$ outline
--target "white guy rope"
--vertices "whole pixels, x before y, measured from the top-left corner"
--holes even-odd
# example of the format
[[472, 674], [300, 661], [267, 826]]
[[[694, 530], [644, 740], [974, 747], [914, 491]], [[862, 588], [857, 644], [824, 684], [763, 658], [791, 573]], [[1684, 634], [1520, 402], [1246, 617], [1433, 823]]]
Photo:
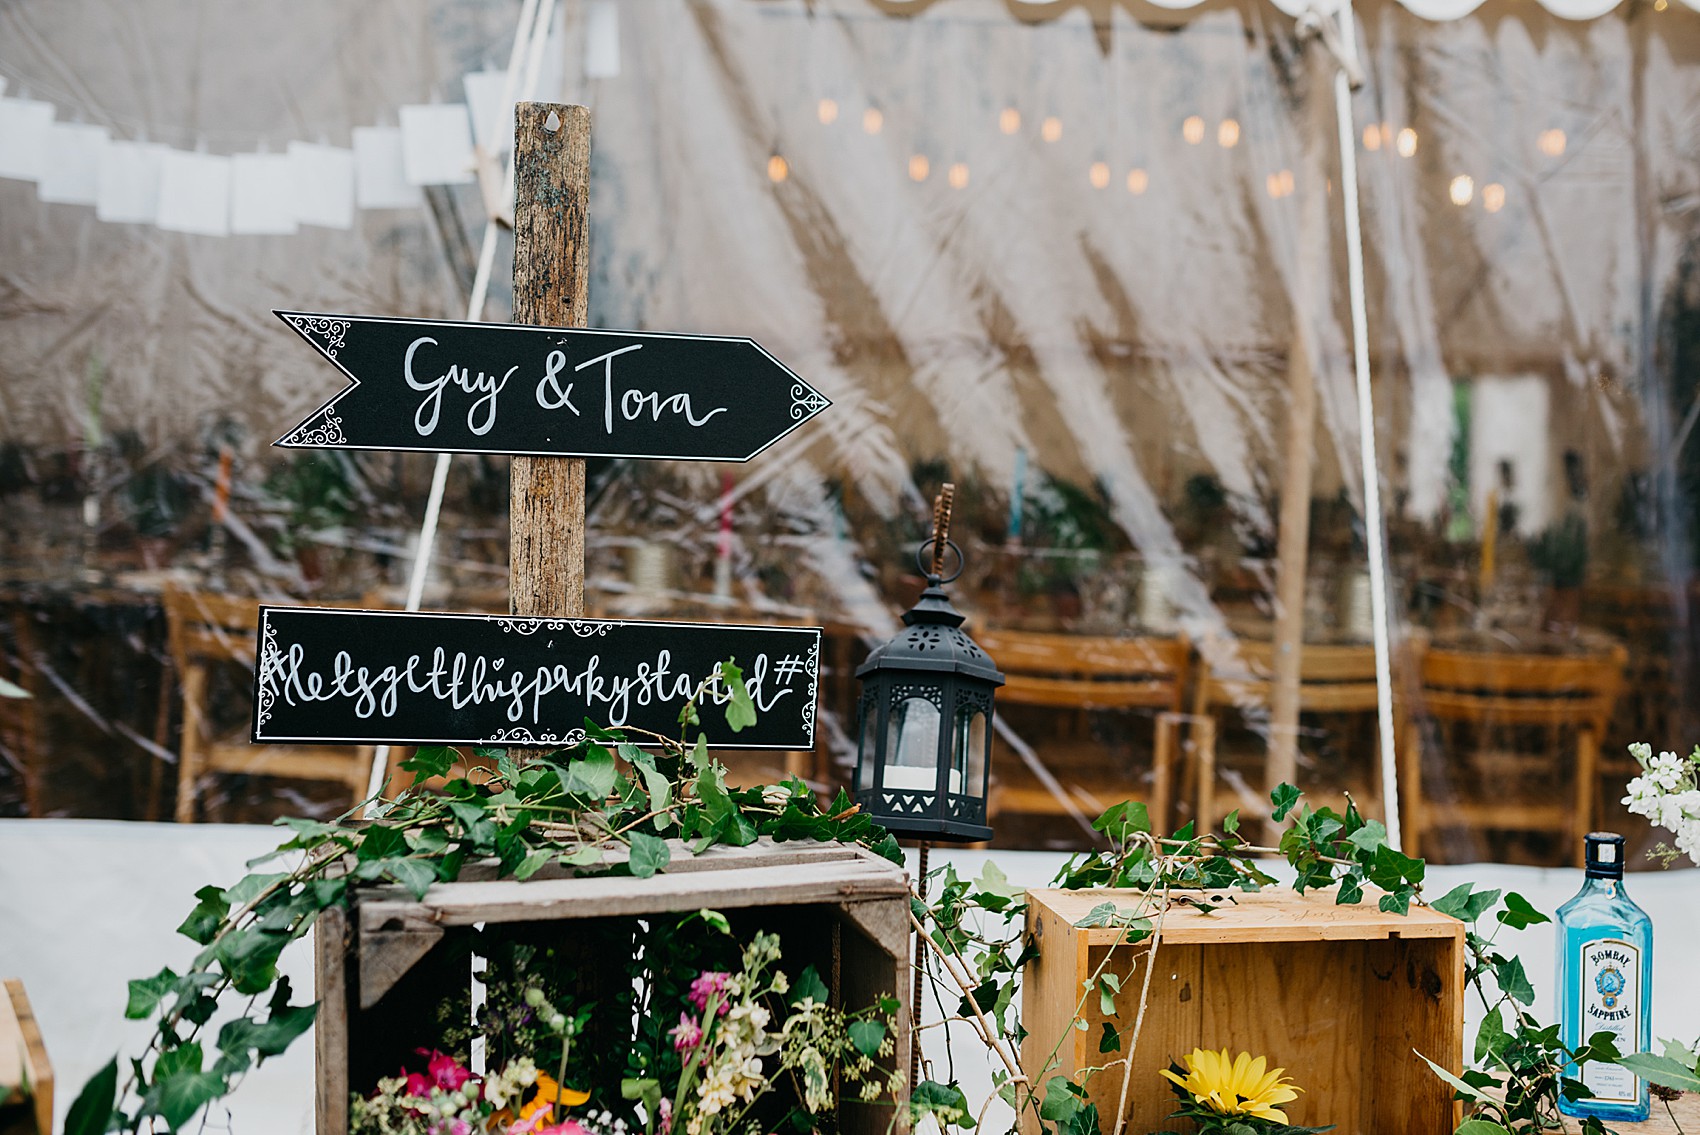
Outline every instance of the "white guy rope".
[[1351, 102], [1350, 74], [1360, 74], [1352, 0], [1344, 0], [1339, 9], [1341, 64], [1334, 79], [1340, 152], [1354, 364], [1358, 407], [1365, 532], [1368, 554], [1377, 692], [1382, 806], [1389, 844], [1398, 850], [1402, 845], [1392, 692], [1386, 554], [1367, 338], [1367, 308], [1356, 154], [1356, 132]]

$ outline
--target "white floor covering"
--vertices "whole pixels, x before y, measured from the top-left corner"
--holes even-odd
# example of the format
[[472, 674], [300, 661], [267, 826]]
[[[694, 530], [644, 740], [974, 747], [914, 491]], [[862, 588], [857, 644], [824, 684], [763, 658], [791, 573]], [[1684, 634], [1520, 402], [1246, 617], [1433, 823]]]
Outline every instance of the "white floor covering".
[[[60, 1117], [89, 1075], [114, 1054], [137, 1055], [147, 1036], [145, 1023], [123, 1020], [127, 980], [187, 965], [197, 948], [173, 932], [194, 904], [193, 891], [210, 881], [228, 885], [244, 874], [244, 863], [281, 842], [280, 830], [268, 827], [158, 824], [70, 820], [0, 820], [0, 976], [24, 979], [56, 1070], [56, 1108]], [[1695, 1039], [1700, 1031], [1700, 869], [1633, 874], [1629, 892], [1653, 917], [1655, 928], [1655, 1035]], [[301, 1135], [312, 1130], [313, 1061], [310, 1038], [303, 1038], [287, 1053], [252, 1074], [207, 1128], [249, 1135]], [[1485, 864], [1429, 867], [1427, 893], [1436, 897], [1462, 881], [1518, 891], [1544, 912], [1556, 909], [1579, 886], [1580, 872]], [[963, 875], [976, 875], [987, 858], [995, 859], [1013, 881], [1030, 886], [1046, 884], [1064, 857], [1049, 852], [937, 852], [933, 864], [952, 857]], [[1549, 925], [1501, 937], [1521, 954], [1540, 999], [1536, 1012], [1550, 1016], [1553, 951]], [[312, 959], [305, 942], [284, 955], [283, 967], [301, 1000], [312, 995]], [[989, 1080], [959, 1048], [957, 1066], [971, 1097], [986, 1092]]]

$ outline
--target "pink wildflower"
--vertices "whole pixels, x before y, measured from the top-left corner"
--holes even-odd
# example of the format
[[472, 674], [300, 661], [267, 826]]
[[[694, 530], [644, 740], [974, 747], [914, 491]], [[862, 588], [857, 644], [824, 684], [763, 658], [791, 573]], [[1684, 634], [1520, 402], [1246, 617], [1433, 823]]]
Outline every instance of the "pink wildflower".
[[419, 1072], [408, 1073], [403, 1068], [402, 1073], [406, 1076], [405, 1095], [429, 1100], [432, 1088], [431, 1082], [427, 1076]]
[[[709, 999], [714, 994], [724, 991], [730, 977], [729, 973], [718, 971], [703, 971], [691, 984], [688, 996], [689, 1001], [700, 1010], [706, 1010]], [[729, 1007], [723, 1002], [720, 1007], [720, 1013], [724, 1014]]]
[[659, 1113], [660, 1129], [663, 1135], [669, 1135], [672, 1126], [673, 1112], [672, 1101], [664, 1096], [660, 1101], [658, 1109]]
[[457, 1091], [471, 1076], [470, 1071], [461, 1065], [450, 1056], [434, 1050], [427, 1053], [421, 1048], [420, 1054], [428, 1056], [427, 1073], [436, 1086], [447, 1092]]
[[681, 1013], [679, 1024], [668, 1032], [673, 1037], [676, 1051], [683, 1053], [695, 1048], [703, 1041], [703, 1032], [699, 1024], [687, 1014]]

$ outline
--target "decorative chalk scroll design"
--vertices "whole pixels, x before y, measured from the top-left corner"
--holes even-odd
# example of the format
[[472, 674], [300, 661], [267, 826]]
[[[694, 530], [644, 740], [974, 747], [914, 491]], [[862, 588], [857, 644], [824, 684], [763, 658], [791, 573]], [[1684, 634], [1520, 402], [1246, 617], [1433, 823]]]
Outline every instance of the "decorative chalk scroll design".
[[339, 352], [346, 343], [346, 337], [351, 327], [351, 321], [310, 314], [291, 314], [285, 317], [302, 335], [315, 335], [325, 340], [321, 349], [330, 358], [335, 360]]
[[273, 704], [276, 696], [270, 676], [275, 673], [281, 662], [281, 654], [276, 641], [276, 630], [268, 620], [263, 625], [258, 661], [259, 679], [257, 683], [257, 696], [255, 710], [256, 729], [262, 727], [271, 718]]
[[284, 445], [312, 447], [332, 447], [347, 444], [342, 429], [342, 419], [327, 408], [319, 418], [308, 420], [284, 437], [279, 444]]
[[617, 621], [553, 619], [542, 619], [527, 617], [523, 620], [496, 616], [492, 620], [505, 631], [524, 636], [535, 634], [540, 630], [569, 630], [579, 638], [589, 638], [606, 635], [610, 629], [621, 624]]
[[531, 747], [554, 746], [568, 749], [575, 748], [586, 742], [588, 735], [583, 728], [568, 730], [563, 736], [550, 731], [535, 733], [525, 727], [515, 727], [498, 734], [491, 739], [493, 742]]
[[822, 394], [802, 384], [793, 384], [791, 392], [792, 404], [790, 414], [795, 421], [819, 413], [831, 404]]

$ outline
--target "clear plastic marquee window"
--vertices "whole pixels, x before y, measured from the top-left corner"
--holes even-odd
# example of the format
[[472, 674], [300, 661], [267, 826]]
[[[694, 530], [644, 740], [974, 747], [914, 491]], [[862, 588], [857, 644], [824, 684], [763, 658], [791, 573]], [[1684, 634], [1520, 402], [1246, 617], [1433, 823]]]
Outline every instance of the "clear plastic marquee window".
[[[1286, 749], [1306, 790], [1383, 811], [1331, 56], [1274, 6], [1243, 0], [1170, 10], [1134, 3], [1035, 5], [978, 0], [644, 0], [564, 6], [549, 46], [551, 95], [593, 107], [593, 324], [751, 336], [834, 400], [830, 411], [746, 466], [591, 462], [589, 605], [606, 616], [808, 622], [827, 627], [818, 750], [734, 758], [745, 780], [797, 772], [824, 791], [847, 782], [854, 754], [855, 666], [919, 590], [912, 559], [940, 484], [953, 481], [966, 570], [952, 596], [1013, 680], [998, 698], [990, 809], [1000, 845], [1079, 846], [1096, 811], [1127, 796], [1163, 805], [1170, 824], [1264, 811], [1273, 751]], [[1452, 22], [1430, 22], [1391, 2], [1358, 7], [1364, 87], [1353, 100], [1393, 622], [1394, 706], [1407, 843], [1434, 857], [1567, 861], [1590, 826], [1634, 827], [1619, 806], [1627, 741], [1679, 748], [1697, 734], [1690, 632], [1700, 301], [1695, 240], [1700, 23], [1659, 0], [1572, 23], [1535, 6], [1492, 2]], [[485, 223], [475, 184], [417, 185], [413, 204], [358, 205], [346, 227], [218, 236], [104, 219], [43, 172], [0, 180], [0, 674], [36, 696], [0, 701], [0, 805], [8, 814], [251, 819], [346, 808], [373, 754], [358, 749], [326, 780], [268, 776], [223, 749], [248, 714], [242, 605], [261, 599], [400, 604], [432, 470], [429, 456], [271, 449], [268, 443], [335, 391], [338, 378], [269, 314], [272, 308], [459, 318]], [[167, 4], [135, 24], [147, 51], [87, 36], [85, 3], [10, 4], [0, 15], [5, 101], [50, 103], [57, 118], [212, 156], [355, 146], [354, 131], [395, 125], [402, 106], [464, 102], [467, 76], [505, 58], [519, 6], [415, 1], [368, 11], [329, 2], [220, 9], [191, 37]], [[424, 605], [453, 611], [506, 608], [506, 462], [455, 458]], [[1272, 714], [1278, 614], [1296, 609], [1299, 686], [1293, 725]], [[196, 655], [185, 628], [222, 617], [231, 625], [225, 657]], [[506, 237], [485, 319], [506, 320]]]

